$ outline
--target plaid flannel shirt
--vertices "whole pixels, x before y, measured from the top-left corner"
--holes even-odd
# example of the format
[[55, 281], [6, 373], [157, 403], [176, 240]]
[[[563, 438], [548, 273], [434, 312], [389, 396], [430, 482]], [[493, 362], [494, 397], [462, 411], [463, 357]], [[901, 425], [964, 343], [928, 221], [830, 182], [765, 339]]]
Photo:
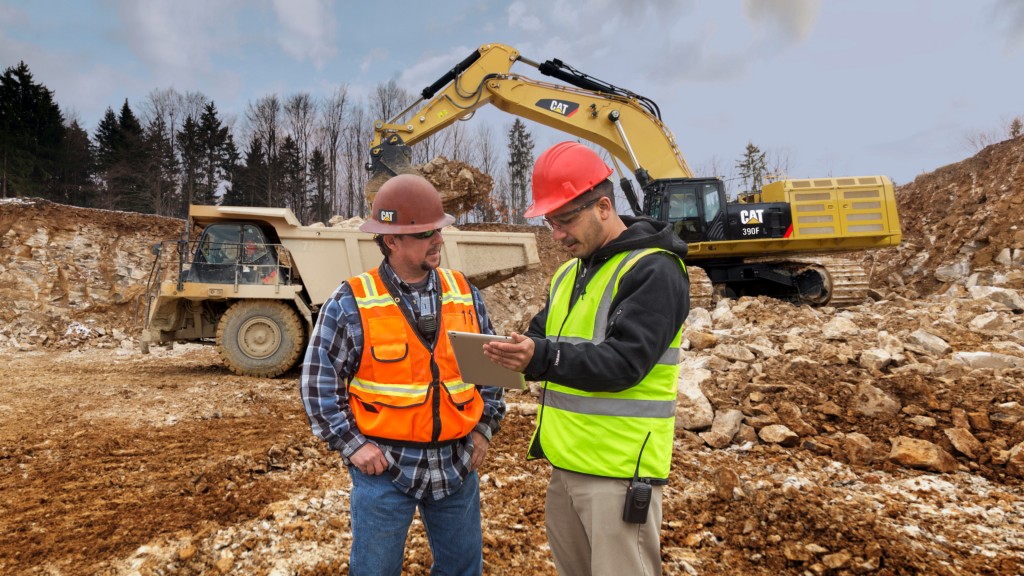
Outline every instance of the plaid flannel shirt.
[[[352, 454], [369, 441], [380, 447], [390, 465], [389, 470], [394, 482], [404, 493], [421, 499], [429, 492], [433, 499], [439, 499], [456, 491], [468, 474], [472, 447], [471, 434], [453, 444], [432, 448], [399, 447], [366, 438], [358, 429], [349, 406], [347, 385], [358, 370], [363, 348], [364, 338], [359, 311], [349, 283], [344, 281], [322, 307], [303, 364], [300, 385], [302, 400], [314, 434], [326, 441], [331, 449], [338, 450], [347, 465]], [[436, 305], [439, 286], [437, 272], [431, 272], [425, 286], [418, 291], [400, 279], [385, 261], [382, 270], [400, 290], [400, 305], [410, 309], [416, 319], [422, 314], [437, 314]], [[483, 415], [474, 429], [489, 440], [498, 431], [505, 412], [504, 389], [496, 387], [478, 387], [484, 402]], [[494, 331], [477, 288], [471, 287], [474, 304], [482, 331], [491, 335]]]

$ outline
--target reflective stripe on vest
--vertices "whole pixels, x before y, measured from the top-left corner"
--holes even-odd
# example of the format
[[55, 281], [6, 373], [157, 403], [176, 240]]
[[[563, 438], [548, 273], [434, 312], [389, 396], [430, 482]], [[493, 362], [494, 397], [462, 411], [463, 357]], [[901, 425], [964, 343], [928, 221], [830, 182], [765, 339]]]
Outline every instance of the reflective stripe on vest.
[[[652, 433], [640, 460], [639, 476], [647, 478], [666, 479], [669, 472], [674, 431], [679, 350], [682, 331], [680, 326], [667, 350], [663, 352], [652, 369], [633, 387], [618, 393], [591, 393], [549, 382], [545, 386], [543, 403], [533, 441], [539, 443], [545, 457], [556, 467], [586, 474], [618, 478], [632, 478], [645, 437]], [[563, 265], [552, 278], [546, 331], [549, 340], [574, 344], [603, 342], [617, 317], [611, 307], [622, 277], [644, 256], [662, 252], [676, 258], [685, 272], [685, 265], [672, 253], [657, 248], [618, 253], [595, 271], [584, 292], [569, 309], [573, 286], [574, 271], [580, 261], [572, 260]]]
[[[479, 421], [483, 408], [483, 401], [475, 386], [462, 380], [447, 334], [448, 330], [479, 332], [470, 286], [461, 273], [437, 268], [440, 281], [441, 303], [437, 341], [432, 352], [403, 314], [398, 298], [391, 296], [376, 269], [349, 279], [360, 315], [364, 337], [363, 349], [358, 370], [347, 387], [352, 400], [350, 404], [358, 428], [365, 436], [414, 443], [440, 442], [465, 437]], [[431, 394], [437, 394], [439, 399], [430, 402]], [[439, 376], [435, 385], [434, 373]]]

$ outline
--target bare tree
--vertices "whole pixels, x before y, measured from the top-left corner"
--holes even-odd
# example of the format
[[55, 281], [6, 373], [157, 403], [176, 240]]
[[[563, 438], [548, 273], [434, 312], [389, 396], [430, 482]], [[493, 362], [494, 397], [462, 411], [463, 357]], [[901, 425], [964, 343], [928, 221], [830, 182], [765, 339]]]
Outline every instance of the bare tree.
[[[492, 177], [497, 184], [497, 177], [500, 171], [499, 154], [499, 147], [495, 139], [493, 129], [490, 124], [482, 123], [477, 126], [475, 137], [471, 140], [469, 148], [466, 152], [465, 162], [475, 165], [484, 173]], [[484, 200], [483, 198], [470, 214], [475, 216], [479, 221], [492, 222], [497, 219], [496, 203], [498, 190], [496, 186]]]
[[344, 185], [344, 209], [340, 212], [348, 217], [366, 215], [365, 188], [368, 175], [366, 168], [366, 163], [369, 158], [367, 144], [370, 140], [370, 127], [365, 108], [357, 106], [350, 111], [348, 124], [342, 134], [342, 165]]
[[187, 92], [182, 98], [182, 113], [181, 118], [183, 119], [190, 116], [197, 119], [200, 118], [206, 106], [210, 101], [205, 95], [200, 92]]
[[736, 198], [735, 189], [739, 178], [736, 174], [735, 167], [717, 155], [713, 155], [702, 163], [694, 165], [694, 175], [698, 177], [716, 177], [722, 180], [727, 198]]
[[990, 130], [988, 131], [979, 131], [967, 134], [965, 137], [965, 142], [970, 153], [973, 154], [979, 152], [986, 147], [1002, 140], [996, 130]]
[[374, 119], [386, 122], [393, 119], [413, 101], [413, 96], [408, 92], [399, 86], [395, 80], [391, 80], [377, 84], [369, 104], [370, 112]]
[[304, 221], [308, 220], [306, 212], [307, 204], [305, 196], [308, 190], [308, 183], [309, 150], [315, 126], [317, 107], [315, 100], [307, 93], [299, 93], [288, 97], [284, 105], [284, 110], [290, 133], [295, 142], [299, 152], [301, 193], [298, 199], [299, 203], [296, 207], [300, 219]]
[[264, 147], [267, 165], [266, 194], [266, 206], [276, 206], [275, 190], [277, 154], [279, 146], [281, 105], [276, 95], [269, 95], [247, 105], [246, 116], [250, 133], [258, 138]]
[[788, 154], [784, 151], [769, 148], [766, 152], [766, 166], [765, 181], [768, 183], [782, 180], [789, 179], [790, 163]]
[[338, 202], [338, 175], [339, 151], [346, 112], [347, 96], [347, 86], [343, 85], [335, 89], [334, 93], [323, 104], [321, 128], [322, 134], [322, 148], [326, 151], [328, 166], [328, 179], [330, 209], [334, 215], [341, 212]]

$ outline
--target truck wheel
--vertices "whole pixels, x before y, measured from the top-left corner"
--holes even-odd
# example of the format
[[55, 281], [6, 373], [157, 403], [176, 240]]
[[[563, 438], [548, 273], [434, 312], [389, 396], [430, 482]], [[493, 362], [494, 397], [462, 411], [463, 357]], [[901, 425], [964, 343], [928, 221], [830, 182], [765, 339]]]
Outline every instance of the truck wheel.
[[252, 376], [275, 377], [287, 371], [295, 365], [305, 345], [305, 333], [300, 319], [296, 312], [284, 302], [269, 300], [241, 300], [232, 305], [222, 316], [218, 324], [217, 333], [218, 350], [225, 364], [236, 374]]

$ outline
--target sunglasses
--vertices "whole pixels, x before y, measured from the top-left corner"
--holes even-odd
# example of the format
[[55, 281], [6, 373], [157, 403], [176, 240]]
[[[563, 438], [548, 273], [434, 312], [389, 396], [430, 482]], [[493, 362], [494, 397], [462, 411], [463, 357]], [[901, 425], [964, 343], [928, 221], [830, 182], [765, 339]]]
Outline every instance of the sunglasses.
[[428, 239], [432, 237], [436, 234], [442, 233], [440, 229], [435, 229], [418, 233], [404, 234], [402, 235], [409, 237], [417, 239]]
[[544, 221], [545, 225], [552, 229], [564, 229], [572, 225], [578, 214], [600, 201], [602, 197], [598, 197], [574, 209], [558, 215], [544, 217]]

